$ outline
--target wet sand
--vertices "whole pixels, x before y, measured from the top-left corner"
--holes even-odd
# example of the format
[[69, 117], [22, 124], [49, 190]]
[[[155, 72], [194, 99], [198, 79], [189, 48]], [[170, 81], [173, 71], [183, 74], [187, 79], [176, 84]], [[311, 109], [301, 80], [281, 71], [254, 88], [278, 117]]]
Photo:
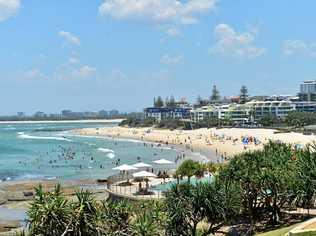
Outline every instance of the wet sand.
[[[9, 230], [7, 229], [17, 228], [23, 225], [23, 222], [26, 216], [26, 212], [30, 204], [34, 197], [34, 188], [41, 184], [43, 187], [44, 191], [52, 191], [54, 187], [58, 182], [57, 180], [42, 180], [36, 180], [32, 181], [28, 180], [29, 181], [9, 181], [0, 183], [0, 232]], [[78, 180], [74, 181], [68, 180], [66, 181], [62, 181], [60, 182], [63, 192], [68, 199], [73, 199], [76, 191], [80, 189], [88, 189], [95, 194], [94, 195], [97, 200], [105, 200], [108, 196], [106, 190], [106, 185], [98, 183], [96, 180]]]

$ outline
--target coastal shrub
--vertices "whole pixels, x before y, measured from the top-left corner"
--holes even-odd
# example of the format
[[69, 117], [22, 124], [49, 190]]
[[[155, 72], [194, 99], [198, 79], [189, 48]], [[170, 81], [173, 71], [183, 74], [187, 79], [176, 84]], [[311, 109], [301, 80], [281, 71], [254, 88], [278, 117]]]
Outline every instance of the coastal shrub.
[[301, 150], [298, 151], [296, 156], [292, 157], [297, 160], [297, 169], [296, 173], [297, 175], [296, 179], [297, 195], [298, 195], [297, 200], [297, 205], [309, 209], [314, 207], [314, 194], [316, 187], [316, 144], [314, 143]]
[[[179, 235], [188, 236], [197, 235], [198, 231], [203, 236], [214, 234], [223, 226], [227, 219], [225, 210], [228, 206], [223, 205], [226, 203], [224, 193], [218, 189], [214, 183], [200, 183], [193, 185], [188, 183], [173, 186], [166, 194], [166, 208], [168, 219], [167, 224], [166, 235]], [[202, 227], [202, 223], [204, 223], [204, 227]]]
[[131, 215], [132, 209], [130, 204], [126, 201], [116, 201], [118, 202], [110, 201], [102, 201], [99, 209], [97, 219], [98, 217], [98, 222], [99, 226], [98, 227], [100, 231], [100, 235], [117, 236], [132, 235], [132, 228], [130, 223], [131, 219]]
[[29, 231], [31, 235], [44, 235], [46, 236], [61, 235], [65, 232], [72, 221], [72, 208], [71, 204], [62, 194], [60, 185], [56, 186], [53, 192], [45, 192], [41, 185], [35, 189], [35, 198], [30, 207], [29, 211], [27, 212], [28, 218]]
[[140, 127], [152, 127], [156, 122], [157, 121], [153, 118], [148, 118], [144, 119], [138, 118], [130, 117], [122, 121], [119, 125], [120, 126], [126, 126], [135, 128]]
[[134, 213], [132, 222], [132, 226], [134, 235], [145, 236], [160, 236], [165, 235], [166, 221], [165, 205], [163, 201], [147, 201], [145, 202], [140, 202], [135, 204], [133, 208], [134, 209]]
[[177, 169], [175, 175], [179, 177], [188, 177], [188, 182], [190, 182], [191, 177], [195, 175], [198, 177], [202, 177], [203, 175], [204, 169], [205, 171], [203, 164], [202, 166], [199, 162], [195, 161], [188, 159], [190, 160], [185, 160]]
[[270, 127], [275, 125], [279, 125], [285, 122], [280, 119], [274, 116], [270, 115], [266, 115], [262, 117], [261, 117], [258, 122], [260, 124], [265, 127]]
[[314, 112], [300, 112], [294, 111], [296, 112], [290, 112], [286, 118], [285, 119], [285, 123], [290, 126], [293, 126], [297, 128], [303, 127], [303, 126], [316, 124], [316, 113]]
[[231, 160], [229, 164], [220, 171], [219, 178], [224, 185], [232, 186], [233, 185], [238, 186], [241, 197], [242, 213], [248, 218], [251, 226], [249, 230], [251, 233], [256, 222], [263, 219], [268, 218], [270, 223], [275, 224], [279, 222], [281, 215], [281, 210], [284, 206], [292, 201], [295, 196], [296, 163], [293, 159], [294, 152], [290, 145], [270, 142], [270, 143], [264, 146], [263, 150], [249, 152], [238, 155]]
[[76, 200], [73, 204], [72, 209], [73, 207], [72, 225], [68, 227], [69, 231], [71, 231], [73, 236], [74, 235], [97, 235], [98, 231], [97, 230], [97, 220], [96, 216], [97, 210], [97, 205], [94, 197], [91, 192], [82, 190], [76, 192]]

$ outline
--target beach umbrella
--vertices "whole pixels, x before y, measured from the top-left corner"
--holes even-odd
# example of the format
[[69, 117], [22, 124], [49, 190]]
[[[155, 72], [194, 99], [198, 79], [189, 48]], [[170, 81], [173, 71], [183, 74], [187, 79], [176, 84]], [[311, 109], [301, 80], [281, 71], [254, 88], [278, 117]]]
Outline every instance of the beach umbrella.
[[[155, 174], [147, 171], [142, 171], [134, 173], [133, 172], [133, 177], [136, 178], [138, 177], [139, 178], [156, 177], [158, 177]], [[148, 179], [145, 179], [146, 185], [146, 190], [147, 192], [149, 188]], [[141, 190], [141, 182], [140, 184], [140, 192]]]
[[114, 168], [112, 169], [115, 170], [124, 171], [137, 170], [137, 168], [133, 166], [125, 164], [122, 165]]
[[174, 163], [170, 161], [165, 159], [161, 159], [159, 160], [153, 161], [153, 163], [161, 165], [169, 165]]
[[128, 173], [127, 172], [133, 170], [137, 170], [137, 168], [130, 165], [124, 164], [122, 165], [111, 169], [115, 170], [124, 171], [126, 172], [127, 181], [128, 182], [129, 182], [128, 175]]
[[155, 174], [147, 171], [139, 171], [141, 172], [137, 172], [132, 174], [134, 178], [135, 177], [144, 177], [142, 178], [149, 177], [157, 177]]
[[152, 165], [144, 163], [145, 162], [142, 162], [132, 165], [133, 167], [140, 168], [147, 168], [152, 167]]

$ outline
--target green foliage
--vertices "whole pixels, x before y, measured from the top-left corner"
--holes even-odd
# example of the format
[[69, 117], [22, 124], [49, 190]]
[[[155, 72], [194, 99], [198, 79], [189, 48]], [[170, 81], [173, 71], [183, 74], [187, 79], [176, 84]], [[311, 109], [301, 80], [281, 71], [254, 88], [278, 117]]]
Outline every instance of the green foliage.
[[164, 119], [166, 120], [161, 120], [160, 122], [156, 124], [156, 128], [161, 128], [174, 130], [175, 129], [184, 129], [186, 126], [185, 122], [182, 121], [178, 119]]
[[247, 102], [248, 98], [249, 94], [248, 96], [248, 91], [247, 87], [243, 85], [240, 90], [240, 103], [243, 104]]
[[36, 195], [35, 200], [31, 204], [31, 206], [28, 212], [28, 216], [29, 230], [31, 235], [43, 235], [47, 236], [62, 235], [67, 228], [68, 225], [71, 224], [72, 216], [71, 217], [72, 211], [71, 203], [65, 199], [62, 195], [60, 185], [56, 186], [54, 191], [45, 193], [41, 185], [35, 189]]
[[271, 142], [264, 146], [262, 150], [247, 152], [236, 156], [228, 163], [224, 165], [204, 164], [190, 160], [184, 161], [176, 171], [176, 177], [183, 177], [202, 176], [205, 170], [215, 173], [214, 181], [210, 183], [185, 184], [175, 185], [166, 194], [166, 199], [161, 201], [133, 203], [122, 201], [115, 202], [107, 201], [97, 202], [89, 191], [78, 191], [74, 200], [70, 201], [62, 194], [60, 185], [56, 186], [53, 192], [45, 192], [41, 186], [35, 189], [36, 194], [28, 212], [28, 228], [30, 235], [49, 236], [57, 235], [70, 236], [88, 235], [95, 236], [103, 235], [116, 236], [145, 236], [180, 235], [185, 236], [214, 234], [224, 224], [240, 223], [239, 219], [248, 219], [249, 229], [244, 235], [249, 235], [253, 233], [257, 222], [278, 223], [282, 217], [281, 210], [294, 206], [309, 208], [313, 206], [316, 186], [316, 144], [310, 145], [303, 149], [298, 149], [286, 144]]
[[213, 85], [212, 92], [212, 94], [210, 98], [210, 101], [214, 103], [215, 102], [219, 102], [220, 98], [220, 94], [216, 86], [217, 85]]
[[173, 95], [171, 95], [171, 96], [166, 98], [165, 102], [165, 106], [171, 108], [175, 108], [176, 107], [176, 103], [175, 99]]
[[287, 125], [297, 127], [297, 128], [302, 127], [307, 125], [311, 125], [316, 124], [316, 113], [308, 112], [290, 112], [286, 118], [285, 121]]
[[292, 200], [294, 195], [296, 166], [292, 158], [294, 154], [291, 145], [270, 142], [269, 144], [265, 145], [263, 150], [244, 153], [235, 157], [231, 161], [220, 173], [220, 178], [222, 182], [227, 185], [239, 185], [239, 191], [241, 195], [243, 212], [250, 220], [253, 224], [257, 221], [265, 217], [270, 217], [270, 222], [274, 224], [278, 222], [280, 216], [281, 208]]
[[[188, 159], [190, 160], [185, 160], [177, 169], [175, 175], [178, 176], [184, 177], [188, 177], [188, 182], [190, 182], [190, 178], [195, 175], [196, 175], [199, 177], [203, 176], [204, 166], [200, 164], [201, 163]], [[202, 175], [201, 173], [202, 171]]]
[[315, 144], [306, 146], [306, 148], [297, 152], [297, 176], [296, 180], [297, 180], [296, 186], [297, 188], [299, 200], [298, 204], [302, 207], [310, 209], [313, 205], [314, 192], [316, 188], [316, 148]]
[[276, 117], [271, 115], [267, 115], [265, 116], [264, 116], [261, 118], [260, 119], [258, 122], [260, 124], [266, 127], [270, 127], [274, 125], [282, 123], [282, 121]]
[[130, 224], [131, 211], [132, 209], [129, 203], [125, 201], [114, 202], [110, 201], [110, 202], [103, 201], [101, 206], [100, 209], [98, 217], [99, 221], [99, 228], [101, 229], [102, 235], [116, 236], [131, 235], [132, 229], [131, 225]]
[[97, 222], [95, 218], [96, 216], [97, 211], [96, 202], [91, 192], [82, 190], [77, 192], [76, 193], [77, 201], [73, 203], [73, 210], [72, 231], [73, 235], [96, 235], [97, 233]]
[[227, 221], [225, 209], [230, 206], [224, 206], [225, 200], [225, 194], [213, 184], [198, 183], [197, 185], [186, 184], [176, 185], [166, 194], [166, 207], [168, 216], [167, 235], [179, 235], [188, 236], [197, 235], [198, 231], [198, 225], [204, 222], [207, 223], [205, 228], [202, 229], [201, 236], [213, 234]]
[[164, 103], [161, 97], [162, 96], [158, 96], [158, 97], [156, 100], [154, 97], [154, 107], [159, 108], [163, 107], [164, 105]]
[[132, 221], [133, 233], [140, 236], [157, 236], [164, 235], [166, 224], [166, 216], [163, 202], [155, 201], [150, 202], [141, 202], [135, 205], [133, 209], [134, 209], [134, 220]]
[[122, 121], [119, 125], [120, 126], [126, 126], [135, 128], [136, 127], [152, 127], [155, 123], [156, 122], [154, 118], [150, 118], [144, 119], [134, 118], [130, 117]]

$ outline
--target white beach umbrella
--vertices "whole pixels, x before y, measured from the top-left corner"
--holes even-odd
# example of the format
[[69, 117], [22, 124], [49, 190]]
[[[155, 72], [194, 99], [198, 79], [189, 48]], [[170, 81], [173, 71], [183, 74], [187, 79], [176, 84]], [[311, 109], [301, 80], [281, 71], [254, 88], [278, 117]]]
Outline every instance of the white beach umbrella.
[[134, 178], [135, 177], [145, 177], [143, 178], [148, 177], [157, 177], [155, 174], [147, 171], [139, 171], [141, 172], [137, 172], [132, 174]]
[[133, 166], [125, 164], [122, 165], [114, 168], [112, 169], [115, 170], [124, 171], [137, 170], [137, 168]]
[[131, 166], [138, 168], [143, 168], [152, 167], [152, 165], [144, 163], [145, 162], [139, 162], [141, 163], [134, 164]]
[[155, 163], [161, 165], [169, 165], [174, 163], [170, 161], [165, 159], [159, 159], [161, 160], [152, 161]]

